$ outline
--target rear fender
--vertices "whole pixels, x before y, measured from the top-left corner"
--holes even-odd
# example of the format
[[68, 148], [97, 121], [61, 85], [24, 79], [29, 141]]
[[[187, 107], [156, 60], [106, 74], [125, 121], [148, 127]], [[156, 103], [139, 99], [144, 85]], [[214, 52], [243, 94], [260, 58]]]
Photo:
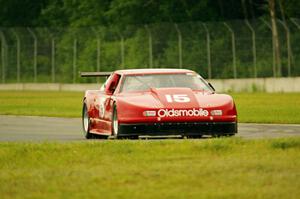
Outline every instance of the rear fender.
[[95, 116], [99, 114], [99, 107], [97, 107], [97, 99], [99, 95], [100, 90], [87, 90], [85, 93], [84, 100], [83, 98], [83, 103], [85, 103], [87, 107], [88, 111], [88, 114], [90, 118], [94, 118]]

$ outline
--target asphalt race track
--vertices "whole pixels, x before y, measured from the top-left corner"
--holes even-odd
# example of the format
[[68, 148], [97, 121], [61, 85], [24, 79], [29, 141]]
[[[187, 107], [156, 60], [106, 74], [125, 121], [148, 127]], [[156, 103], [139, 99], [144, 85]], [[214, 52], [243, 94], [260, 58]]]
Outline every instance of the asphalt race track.
[[[30, 141], [74, 141], [85, 140], [82, 135], [81, 119], [77, 118], [60, 118], [48, 117], [26, 116], [12, 116], [0, 115], [0, 142], [9, 141], [19, 141], [23, 142]], [[238, 127], [239, 133], [235, 136], [249, 139], [268, 138], [286, 137], [295, 136], [300, 136], [300, 125], [271, 124], [252, 124], [240, 123]]]

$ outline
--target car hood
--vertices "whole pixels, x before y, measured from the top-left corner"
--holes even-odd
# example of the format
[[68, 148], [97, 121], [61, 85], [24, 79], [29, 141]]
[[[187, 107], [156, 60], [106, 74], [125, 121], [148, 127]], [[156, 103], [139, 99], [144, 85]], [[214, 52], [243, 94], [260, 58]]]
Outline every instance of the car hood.
[[220, 94], [214, 94], [210, 92], [200, 91], [194, 91], [189, 88], [160, 88], [158, 89], [151, 89], [150, 91], [146, 92], [127, 93], [123, 93], [118, 95], [118, 101], [124, 105], [130, 106], [135, 106], [149, 108], [159, 108], [182, 109], [197, 108], [199, 107], [203, 108], [214, 107], [220, 107], [226, 105], [233, 102], [232, 98], [228, 95]]

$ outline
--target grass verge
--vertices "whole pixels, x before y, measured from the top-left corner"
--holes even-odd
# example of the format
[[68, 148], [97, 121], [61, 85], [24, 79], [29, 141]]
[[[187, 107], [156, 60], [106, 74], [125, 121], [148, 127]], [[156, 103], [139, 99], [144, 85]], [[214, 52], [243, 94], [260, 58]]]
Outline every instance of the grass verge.
[[65, 92], [43, 91], [0, 91], [0, 114], [5, 115], [18, 115], [41, 116], [64, 117], [80, 117], [82, 108], [82, 100], [85, 93], [77, 92]]
[[[82, 105], [83, 92], [55, 92], [47, 91], [43, 92], [33, 91], [26, 91], [22, 92], [18, 91], [0, 91], [0, 114], [5, 115], [30, 115], [45, 116], [68, 117], [80, 117]], [[264, 93], [233, 93], [232, 95], [236, 103], [238, 111], [239, 122], [270, 123], [300, 123], [300, 93], [274, 93], [270, 94]]]
[[300, 93], [234, 93], [232, 95], [236, 103], [237, 107], [239, 120], [240, 122], [259, 123], [279, 123], [300, 124]]
[[244, 140], [236, 138], [223, 139], [191, 140], [109, 141], [97, 141], [74, 143], [0, 143], [0, 192], [1, 198], [131, 198], [245, 198], [262, 198], [266, 199], [283, 198], [298, 198], [300, 194], [300, 138], [277, 139], [267, 140]]

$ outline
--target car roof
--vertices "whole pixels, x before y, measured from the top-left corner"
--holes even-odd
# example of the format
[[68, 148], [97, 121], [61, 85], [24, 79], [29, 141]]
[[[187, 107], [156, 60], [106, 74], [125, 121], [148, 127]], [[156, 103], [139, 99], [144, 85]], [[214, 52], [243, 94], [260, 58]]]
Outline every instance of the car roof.
[[153, 74], [161, 74], [184, 73], [194, 73], [194, 71], [186, 69], [172, 69], [164, 68], [161, 68], [157, 69], [134, 69], [118, 70], [114, 72], [117, 73], [121, 75], [136, 75]]

